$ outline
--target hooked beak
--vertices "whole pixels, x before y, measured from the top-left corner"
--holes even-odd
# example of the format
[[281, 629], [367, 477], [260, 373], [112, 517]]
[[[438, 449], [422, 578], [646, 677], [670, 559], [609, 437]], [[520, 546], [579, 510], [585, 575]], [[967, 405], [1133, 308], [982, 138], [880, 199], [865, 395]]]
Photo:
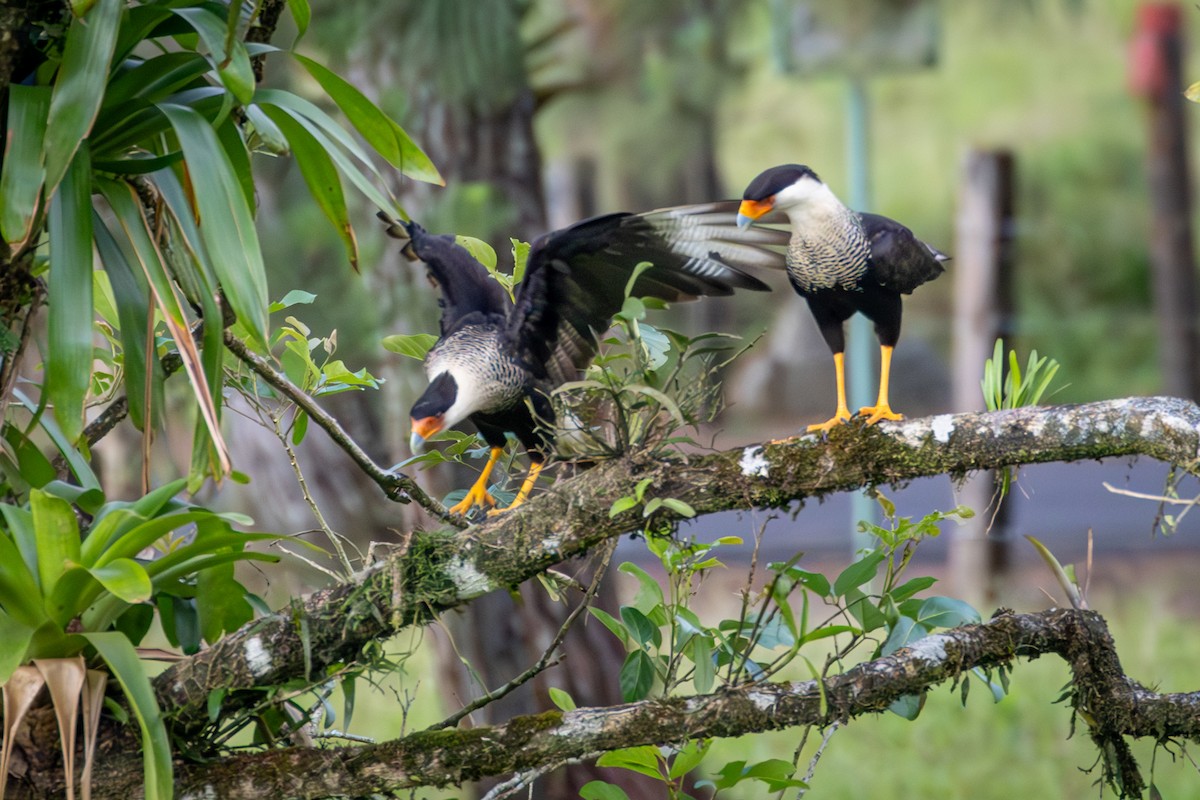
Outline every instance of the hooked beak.
[[772, 196], [760, 201], [750, 200], [743, 200], [740, 205], [737, 217], [737, 224], [739, 228], [745, 228], [774, 208], [774, 197]]
[[424, 418], [412, 420], [412, 433], [410, 439], [410, 450], [415, 454], [423, 453], [426, 439], [442, 430], [442, 422], [443, 418], [440, 414]]

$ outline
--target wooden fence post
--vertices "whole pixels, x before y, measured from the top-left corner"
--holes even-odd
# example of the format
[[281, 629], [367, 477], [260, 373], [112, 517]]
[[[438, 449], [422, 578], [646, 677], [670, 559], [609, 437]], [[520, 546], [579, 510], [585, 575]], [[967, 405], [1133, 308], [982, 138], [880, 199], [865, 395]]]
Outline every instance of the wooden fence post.
[[[1011, 341], [1013, 312], [1012, 292], [1015, 164], [1013, 154], [1006, 150], [987, 151], [971, 150], [964, 159], [952, 273], [954, 280], [954, 322], [953, 383], [954, 407], [957, 411], [982, 410], [984, 406], [980, 384], [985, 360], [991, 356], [997, 336]], [[1009, 562], [1009, 544], [1006, 537], [1006, 502], [994, 515], [988, 507], [995, 501], [995, 474], [988, 472], [972, 475], [959, 489], [959, 502], [976, 510], [976, 517], [950, 532], [948, 570], [953, 596], [963, 597], [977, 604], [990, 598], [997, 573], [1004, 572]]]
[[1163, 389], [1168, 394], [1195, 399], [1200, 398], [1200, 338], [1197, 334], [1197, 313], [1195, 265], [1191, 228], [1191, 195], [1183, 77], [1182, 72], [1183, 24], [1181, 7], [1174, 3], [1145, 3], [1138, 8], [1137, 28], [1130, 52], [1129, 84], [1132, 92], [1145, 99], [1148, 112], [1149, 139], [1146, 164], [1151, 214], [1150, 249], [1154, 301], [1158, 323], [1159, 358]]

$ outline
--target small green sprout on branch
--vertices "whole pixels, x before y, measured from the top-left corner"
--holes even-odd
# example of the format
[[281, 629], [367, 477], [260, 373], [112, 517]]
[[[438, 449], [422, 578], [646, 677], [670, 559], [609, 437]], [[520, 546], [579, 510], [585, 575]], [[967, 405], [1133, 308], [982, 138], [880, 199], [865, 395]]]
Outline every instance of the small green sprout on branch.
[[[1022, 373], [1016, 351], [1009, 350], [1007, 374], [1004, 369], [1004, 341], [999, 337], [995, 342], [993, 357], [985, 361], [981, 388], [987, 409], [991, 411], [1005, 410], [1038, 405], [1046, 394], [1060, 366], [1058, 361], [1049, 357], [1039, 357], [1036, 349], [1030, 352], [1024, 373]], [[1007, 495], [1013, 478], [1013, 469], [1006, 469], [1001, 472], [999, 494], [1001, 499]]]

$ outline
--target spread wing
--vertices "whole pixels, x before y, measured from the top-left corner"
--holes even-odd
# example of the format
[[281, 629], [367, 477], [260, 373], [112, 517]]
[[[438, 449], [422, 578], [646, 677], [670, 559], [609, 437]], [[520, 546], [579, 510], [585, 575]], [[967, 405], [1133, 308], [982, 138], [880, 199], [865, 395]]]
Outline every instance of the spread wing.
[[899, 293], [912, 293], [916, 288], [940, 275], [944, 270], [942, 263], [950, 257], [928, 244], [916, 238], [909, 228], [889, 218], [873, 214], [864, 213], [860, 215], [870, 245], [871, 274], [885, 287]]
[[730, 295], [735, 289], [768, 290], [765, 284], [743, 271], [743, 267], [784, 268], [785, 256], [768, 245], [786, 246], [786, 231], [738, 229], [735, 223], [736, 200], [719, 203], [671, 208], [639, 214], [617, 213], [588, 219], [539, 238], [531, 247], [525, 277], [518, 289], [509, 323], [510, 336], [534, 369], [556, 382], [572, 379], [594, 357], [598, 335], [607, 329], [624, 302], [626, 286], [638, 265], [648, 261], [652, 266], [639, 274], [632, 287], [632, 296], [650, 296], [669, 301], [689, 300], [699, 296]]
[[439, 305], [441, 312], [440, 329], [443, 337], [466, 322], [482, 322], [490, 318], [503, 321], [510, 303], [504, 289], [488, 275], [487, 270], [467, 250], [456, 243], [453, 236], [429, 234], [418, 223], [400, 223], [408, 232], [415, 255], [427, 265], [431, 279], [440, 290]]

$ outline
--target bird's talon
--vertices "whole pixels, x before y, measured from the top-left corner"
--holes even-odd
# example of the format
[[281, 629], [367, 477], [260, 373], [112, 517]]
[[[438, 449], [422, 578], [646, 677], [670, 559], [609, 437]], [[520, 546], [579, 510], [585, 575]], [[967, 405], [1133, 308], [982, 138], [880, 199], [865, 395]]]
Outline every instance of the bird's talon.
[[883, 420], [894, 421], [898, 421], [904, 419], [903, 415], [892, 411], [888, 405], [868, 407], [861, 407], [857, 416], [866, 416], [865, 425], [873, 425]]
[[806, 429], [807, 433], [821, 432], [826, 435], [834, 428], [839, 425], [844, 424], [850, 420], [850, 414], [847, 412], [839, 411], [836, 415], [823, 423], [809, 425]]
[[471, 510], [476, 506], [483, 507], [493, 507], [497, 505], [497, 499], [484, 489], [477, 493], [473, 487], [460, 502], [447, 509], [448, 514], [468, 516]]

